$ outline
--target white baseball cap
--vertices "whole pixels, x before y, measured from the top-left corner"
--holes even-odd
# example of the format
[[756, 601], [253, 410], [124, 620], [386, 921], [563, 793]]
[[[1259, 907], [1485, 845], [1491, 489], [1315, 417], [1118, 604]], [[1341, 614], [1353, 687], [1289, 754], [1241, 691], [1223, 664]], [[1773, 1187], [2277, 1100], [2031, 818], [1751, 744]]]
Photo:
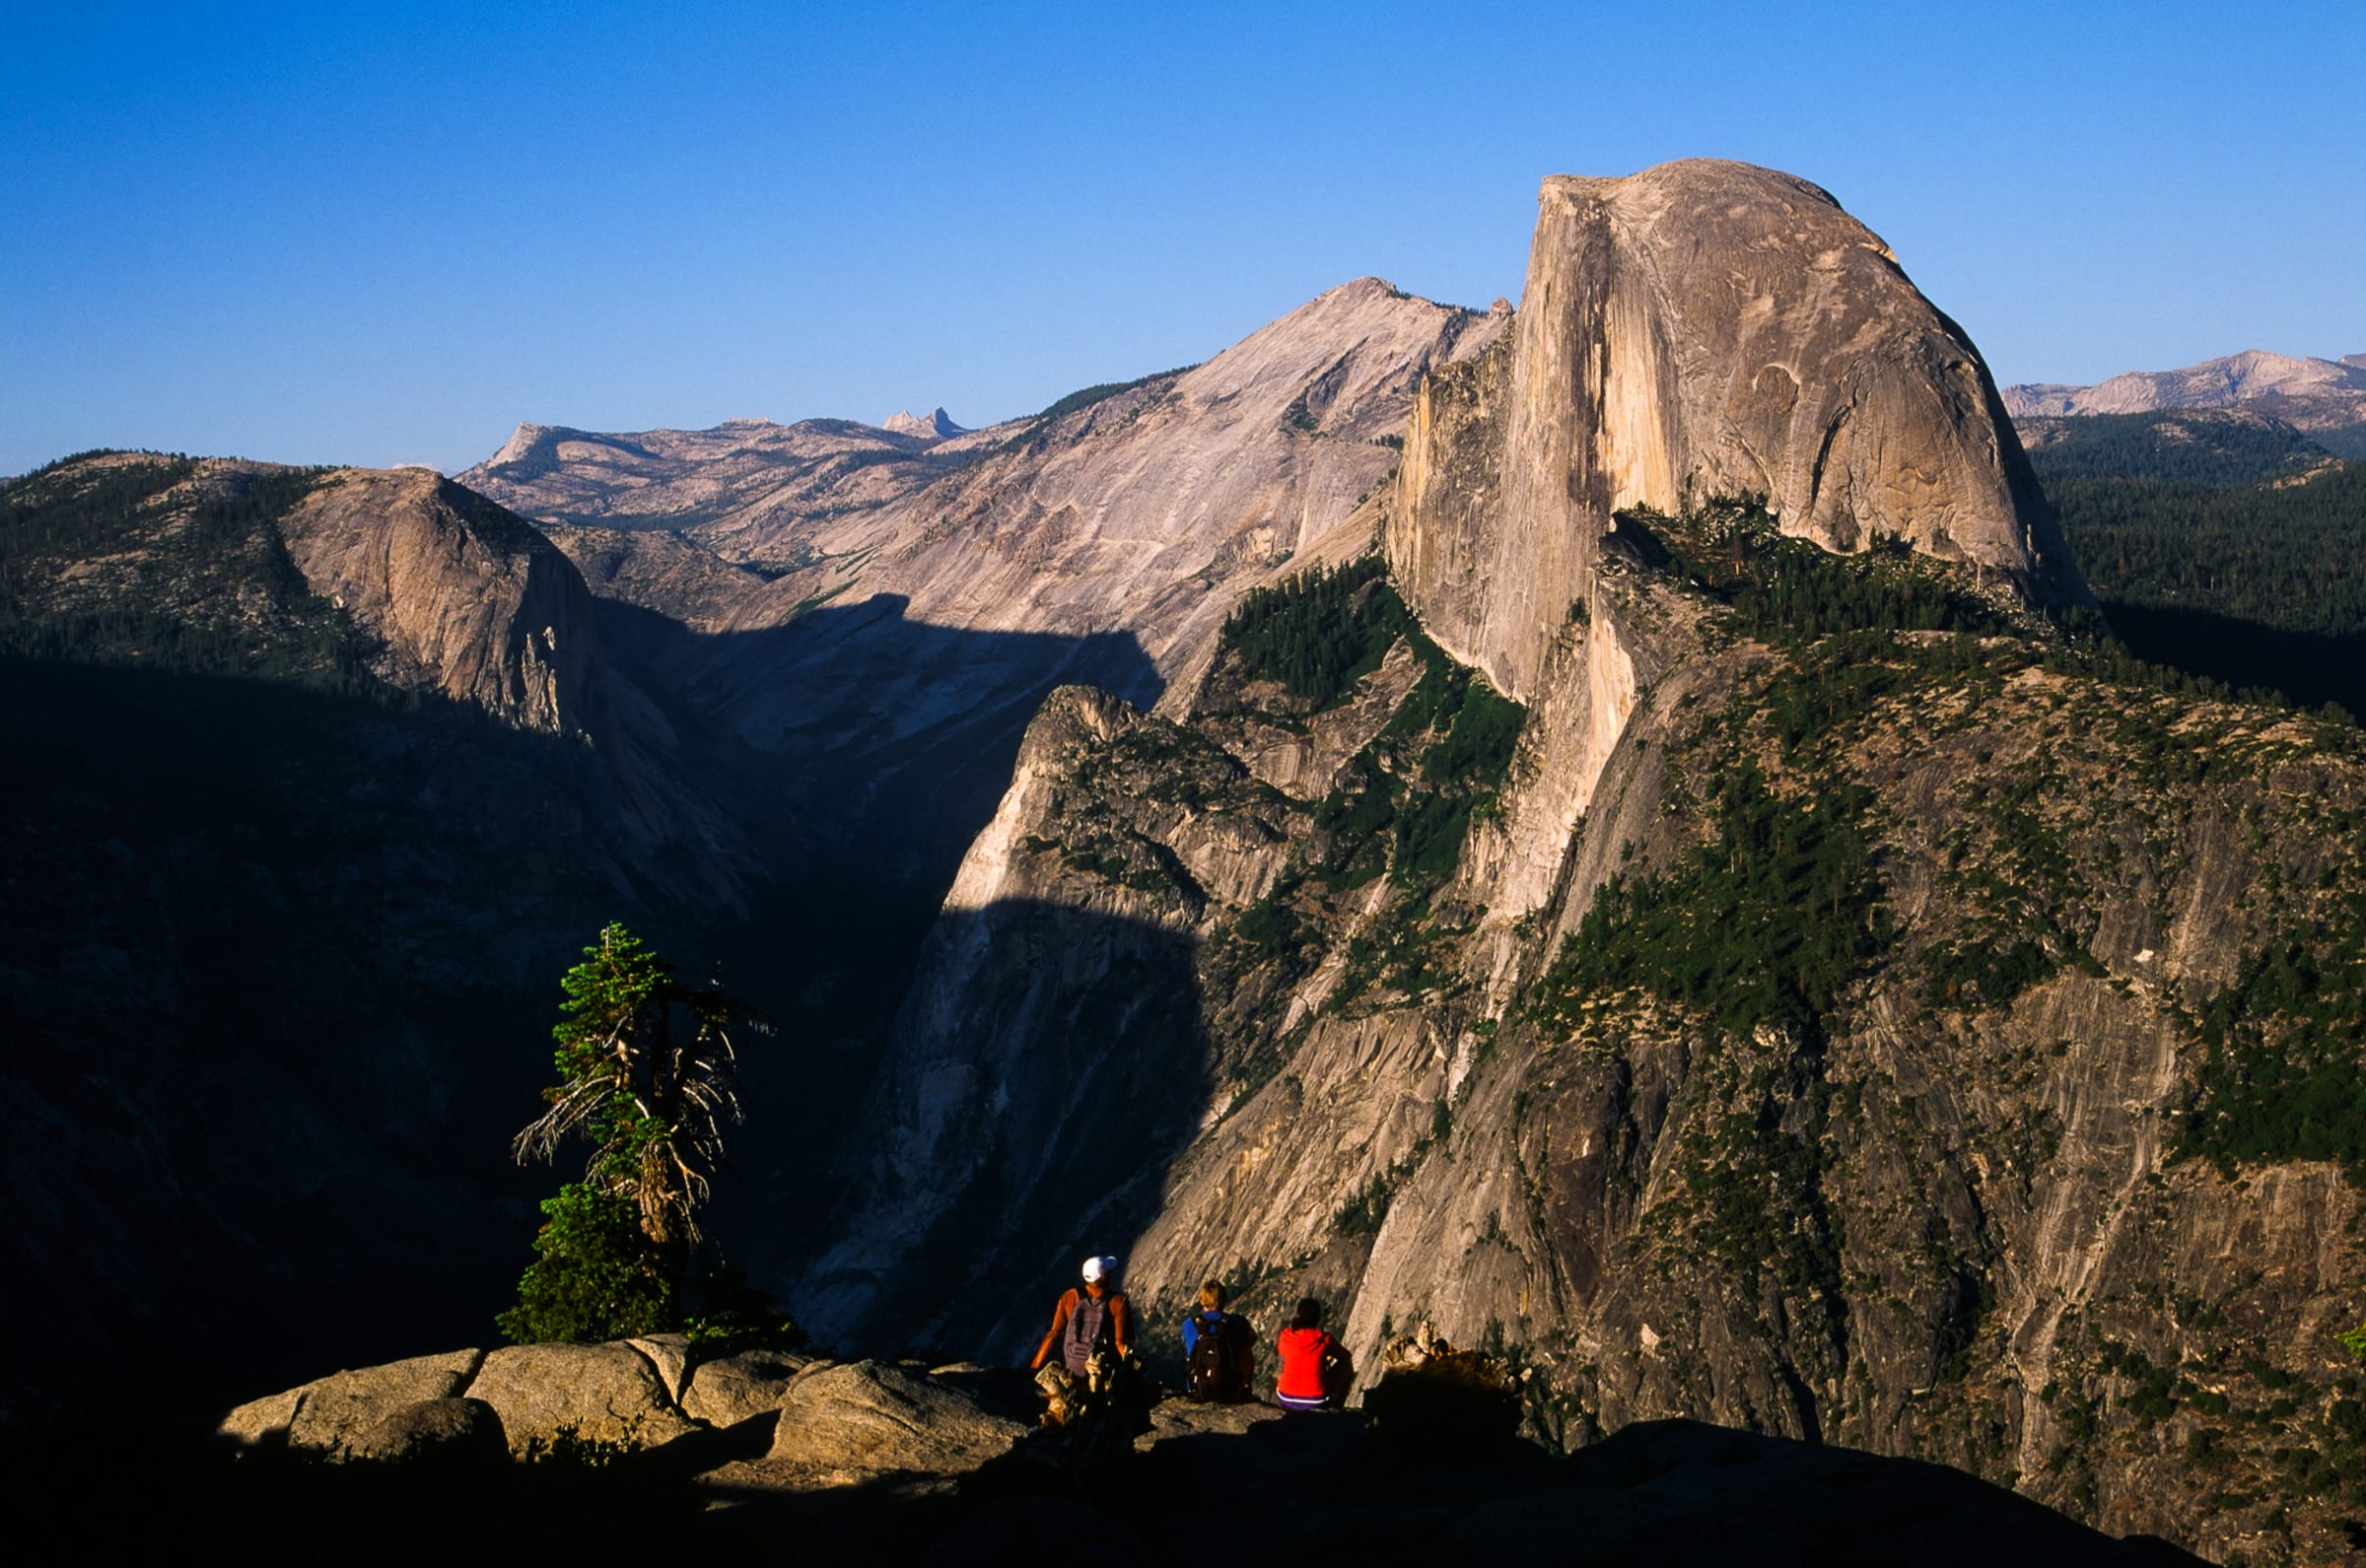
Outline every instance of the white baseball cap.
[[1082, 1264], [1081, 1273], [1083, 1280], [1089, 1283], [1100, 1281], [1115, 1274], [1119, 1266], [1119, 1261], [1114, 1257], [1099, 1256], [1086, 1259]]

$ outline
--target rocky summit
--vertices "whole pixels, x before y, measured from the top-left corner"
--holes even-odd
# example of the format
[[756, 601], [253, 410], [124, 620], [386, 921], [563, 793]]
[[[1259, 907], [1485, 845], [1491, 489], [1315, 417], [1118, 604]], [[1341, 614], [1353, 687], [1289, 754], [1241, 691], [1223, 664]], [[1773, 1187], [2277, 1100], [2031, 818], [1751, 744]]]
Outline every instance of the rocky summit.
[[887, 1068], [844, 1153], [849, 1199], [796, 1300], [819, 1330], [1006, 1355], [1028, 1344], [1078, 1247], [1124, 1251], [1138, 1297], [1171, 1323], [1204, 1277], [1227, 1278], [1266, 1319], [1306, 1293], [1330, 1300], [1359, 1360], [1418, 1321], [1520, 1357], [1537, 1426], [1571, 1444], [1639, 1420], [1684, 1415], [1947, 1462], [2101, 1523], [2234, 1550], [2280, 1532], [2339, 1542], [2340, 1504], [2278, 1467], [2294, 1443], [2350, 1454], [2359, 1379], [2334, 1331], [2366, 1279], [2341, 1242], [2356, 1202], [2342, 1166], [2281, 1091], [2244, 1088], [2228, 1064], [2239, 1039], [2325, 1050], [2243, 1000], [2275, 953], [2305, 951], [2353, 980], [2366, 776], [2350, 729], [2150, 688], [2056, 629], [2089, 602], [1978, 355], [1862, 229], [1802, 181], [1725, 164], [1680, 164], [1623, 181], [1548, 181], [1521, 309], [1485, 351], [1423, 379], [1400, 471], [1311, 553], [1329, 575], [1272, 574], [1154, 714], [1094, 691], [1057, 692], [1032, 724], [1000, 808], [966, 854], [901, 1012]]
[[908, 411], [900, 411], [881, 422], [881, 428], [895, 434], [918, 437], [927, 440], [942, 440], [968, 433], [966, 429], [955, 424], [941, 406], [929, 415], [916, 415]]

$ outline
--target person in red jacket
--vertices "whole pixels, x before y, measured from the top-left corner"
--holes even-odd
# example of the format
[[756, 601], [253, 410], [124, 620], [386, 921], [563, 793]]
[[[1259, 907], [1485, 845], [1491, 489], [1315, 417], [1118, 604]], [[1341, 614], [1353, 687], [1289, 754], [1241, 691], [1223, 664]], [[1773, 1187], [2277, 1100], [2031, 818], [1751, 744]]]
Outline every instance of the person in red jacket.
[[1281, 1331], [1277, 1343], [1281, 1364], [1276, 1393], [1279, 1402], [1288, 1409], [1309, 1410], [1338, 1407], [1345, 1398], [1353, 1363], [1343, 1347], [1323, 1329], [1324, 1303], [1314, 1298], [1301, 1299], [1289, 1326]]
[[1081, 1268], [1082, 1287], [1067, 1290], [1058, 1302], [1052, 1324], [1028, 1366], [1030, 1371], [1040, 1370], [1057, 1350], [1066, 1369], [1074, 1376], [1084, 1377], [1094, 1350], [1112, 1346], [1121, 1361], [1132, 1353], [1135, 1336], [1130, 1299], [1116, 1286], [1118, 1260], [1109, 1256], [1086, 1259]]

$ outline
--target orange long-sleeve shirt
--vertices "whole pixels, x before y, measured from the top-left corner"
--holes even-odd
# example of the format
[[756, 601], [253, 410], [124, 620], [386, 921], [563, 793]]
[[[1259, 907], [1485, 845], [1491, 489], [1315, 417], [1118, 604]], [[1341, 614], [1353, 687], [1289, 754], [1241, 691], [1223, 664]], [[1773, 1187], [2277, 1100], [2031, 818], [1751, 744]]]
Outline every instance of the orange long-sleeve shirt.
[[[1060, 1299], [1050, 1328], [1030, 1362], [1030, 1370], [1039, 1370], [1059, 1348], [1072, 1315], [1084, 1292], [1072, 1287]], [[1131, 1353], [1135, 1340], [1130, 1301], [1122, 1291], [1106, 1293], [1111, 1334], [1118, 1353], [1123, 1356]]]

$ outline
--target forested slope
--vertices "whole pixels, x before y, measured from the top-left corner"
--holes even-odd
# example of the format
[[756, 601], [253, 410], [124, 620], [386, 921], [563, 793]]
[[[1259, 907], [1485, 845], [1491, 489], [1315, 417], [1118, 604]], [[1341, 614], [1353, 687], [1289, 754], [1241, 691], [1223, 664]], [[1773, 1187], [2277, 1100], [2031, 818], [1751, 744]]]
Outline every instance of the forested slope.
[[2306, 707], [2334, 702], [2353, 714], [2366, 712], [2366, 463], [2340, 461], [2287, 426], [2249, 415], [2176, 411], [2037, 421], [2030, 454], [2087, 578], [2122, 636], [2142, 655], [2235, 687], [2270, 690]]

